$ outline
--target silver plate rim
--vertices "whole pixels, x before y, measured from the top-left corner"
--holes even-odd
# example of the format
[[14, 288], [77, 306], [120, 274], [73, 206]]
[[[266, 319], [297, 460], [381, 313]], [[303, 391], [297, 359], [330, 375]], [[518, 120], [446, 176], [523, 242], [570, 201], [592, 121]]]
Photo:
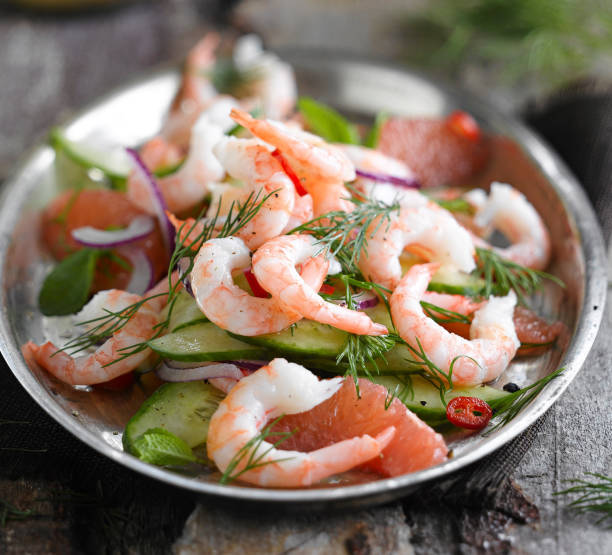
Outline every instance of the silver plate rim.
[[[534, 402], [498, 434], [458, 459], [452, 459], [438, 466], [396, 478], [390, 478], [360, 485], [304, 490], [274, 490], [223, 485], [200, 481], [147, 464], [128, 454], [117, 450], [83, 426], [54, 402], [26, 365], [16, 344], [6, 313], [6, 297], [3, 298], [3, 311], [0, 320], [0, 351], [16, 378], [40, 407], [69, 432], [102, 455], [139, 473], [162, 482], [203, 494], [235, 501], [280, 504], [333, 504], [361, 500], [365, 505], [388, 501], [424, 483], [446, 476], [490, 454], [511, 440], [542, 416], [561, 395], [579, 372], [593, 344], [602, 319], [607, 290], [606, 257], [603, 238], [593, 210], [582, 188], [563, 162], [536, 134], [514, 118], [501, 114], [489, 102], [414, 71], [381, 60], [366, 60], [352, 56], [326, 53], [325, 63], [341, 66], [354, 65], [388, 70], [415, 76], [429, 83], [446, 97], [460, 98], [468, 111], [470, 107], [489, 120], [502, 119], [515, 139], [534, 157], [537, 163], [555, 171], [555, 180], [551, 179], [552, 186], [563, 202], [576, 227], [585, 261], [585, 293], [575, 333], [563, 360], [566, 371], [545, 388]], [[50, 155], [50, 148], [41, 142], [26, 154], [11, 176], [6, 179], [0, 198], [0, 276], [4, 274], [10, 235], [17, 220], [22, 201], [19, 192], [19, 176], [40, 164]], [[117, 96], [157, 78], [177, 77], [176, 69], [164, 69], [149, 74], [113, 91], [76, 113], [69, 121], [75, 121]], [[290, 52], [287, 57], [290, 64], [300, 59], [313, 60], [313, 52]], [[586, 310], [592, 306], [599, 306], [599, 310]]]

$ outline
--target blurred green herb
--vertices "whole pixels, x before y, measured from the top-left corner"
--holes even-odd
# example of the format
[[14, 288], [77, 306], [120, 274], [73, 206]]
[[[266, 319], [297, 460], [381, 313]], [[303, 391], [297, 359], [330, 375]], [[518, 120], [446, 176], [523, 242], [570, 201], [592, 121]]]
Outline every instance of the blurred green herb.
[[612, 519], [612, 478], [601, 474], [593, 473], [586, 474], [598, 480], [593, 480], [589, 481], [580, 479], [568, 480], [575, 485], [567, 489], [554, 493], [554, 495], [566, 495], [579, 494], [579, 496], [567, 506], [579, 512], [593, 512], [602, 514], [602, 517], [596, 522], [598, 524]]
[[587, 72], [599, 57], [612, 54], [612, 3], [606, 0], [466, 0], [459, 2], [453, 0], [441, 0], [429, 3], [426, 11], [407, 20], [408, 31], [418, 45], [411, 45], [411, 60], [434, 66], [459, 69], [462, 62], [467, 61], [501, 64], [505, 77], [512, 81], [527, 75], [540, 77], [552, 86], [560, 85]]

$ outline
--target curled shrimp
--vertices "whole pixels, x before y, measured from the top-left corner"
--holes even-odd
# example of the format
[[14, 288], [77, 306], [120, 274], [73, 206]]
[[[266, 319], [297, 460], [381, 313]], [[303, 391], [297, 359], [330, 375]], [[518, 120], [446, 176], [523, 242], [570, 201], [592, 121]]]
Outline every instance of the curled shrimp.
[[[30, 350], [38, 364], [61, 381], [74, 385], [88, 385], [106, 382], [131, 371], [147, 360], [151, 352], [148, 348], [122, 358], [129, 348], [149, 340], [155, 332], [155, 327], [160, 321], [159, 313], [166, 297], [157, 297], [143, 303], [129, 318], [126, 324], [113, 333], [111, 337], [92, 354], [75, 358], [62, 351], [51, 342], [47, 342], [40, 346], [30, 342], [24, 347]], [[144, 297], [118, 290], [106, 290], [96, 294], [79, 315], [88, 320], [96, 317], [107, 316], [109, 312], [120, 313], [130, 306], [142, 301]]]
[[214, 149], [215, 154], [229, 175], [244, 182], [246, 186], [245, 197], [254, 193], [256, 199], [269, 195], [255, 216], [237, 232], [237, 236], [243, 239], [249, 248], [255, 249], [268, 240], [281, 234], [286, 227], [293, 213], [296, 195], [293, 183], [284, 171], [281, 165], [265, 146], [255, 139], [240, 139], [233, 137], [226, 137], [218, 143]]
[[523, 266], [539, 270], [546, 268], [550, 259], [551, 249], [551, 243], [548, 231], [537, 211], [524, 195], [509, 185], [495, 182], [491, 186], [491, 190], [487, 201], [478, 208], [474, 221], [480, 227], [493, 227], [499, 230], [509, 239], [512, 244], [506, 248], [493, 247], [485, 242], [480, 245], [494, 250], [501, 256]]
[[[396, 429], [391, 425], [374, 437], [366, 434], [306, 453], [279, 449], [267, 441], [258, 442], [249, 452], [248, 445], [260, 432], [268, 422], [280, 416], [305, 412], [322, 403], [336, 393], [343, 383], [343, 378], [320, 380], [305, 368], [282, 359], [275, 359], [267, 365], [239, 381], [220, 404], [210, 421], [207, 443], [208, 455], [224, 473], [233, 462], [238, 462], [233, 471], [242, 480], [255, 485], [271, 487], [306, 487], [335, 474], [348, 470], [378, 456], [391, 441]], [[246, 467], [249, 458], [257, 460], [257, 466]]]
[[447, 331], [424, 313], [420, 302], [434, 273], [438, 269], [438, 264], [423, 264], [413, 266], [402, 279], [390, 298], [391, 314], [400, 336], [416, 349], [422, 348], [429, 359], [444, 372], [449, 372], [452, 364], [452, 381], [454, 385], [467, 386], [476, 385], [493, 380], [503, 372], [515, 355], [520, 343], [517, 337], [513, 321], [513, 314], [516, 301], [516, 296], [512, 290], [506, 297], [492, 297], [475, 312], [470, 329], [470, 341]]
[[413, 191], [402, 200], [400, 210], [391, 213], [388, 221], [381, 216], [370, 224], [367, 234], [368, 240], [360, 256], [358, 264], [363, 274], [371, 280], [393, 290], [400, 280], [402, 275], [400, 256], [407, 247], [428, 259], [452, 266], [462, 271], [469, 272], [475, 268], [473, 243], [469, 233], [454, 219], [450, 213], [424, 198], [421, 194]]
[[313, 200], [313, 211], [315, 217], [334, 210], [351, 211], [354, 207], [349, 200], [350, 194], [343, 182], [355, 180], [355, 173], [353, 164], [341, 150], [317, 136], [273, 120], [257, 120], [244, 111], [233, 109], [230, 114], [235, 121], [245, 127], [255, 136], [277, 148], [285, 158]]
[[311, 236], [297, 234], [278, 237], [267, 242], [255, 252], [252, 262], [253, 272], [261, 286], [287, 310], [294, 311], [309, 319], [327, 324], [360, 335], [383, 335], [389, 333], [384, 325], [373, 322], [365, 313], [356, 311], [327, 302], [311, 287], [302, 279], [296, 270], [296, 265], [312, 260], [325, 260], [325, 256], [320, 253]]
[[[251, 336], [277, 332], [285, 329], [302, 318], [301, 314], [283, 307], [276, 299], [253, 297], [233, 283], [232, 272], [248, 269], [251, 264], [251, 253], [242, 240], [236, 237], [211, 239], [203, 245], [195, 259], [191, 275], [191, 283], [198, 306], [209, 319], [223, 329], [245, 336]], [[303, 278], [318, 292], [327, 273], [329, 262], [322, 257], [304, 266], [302, 272]]]

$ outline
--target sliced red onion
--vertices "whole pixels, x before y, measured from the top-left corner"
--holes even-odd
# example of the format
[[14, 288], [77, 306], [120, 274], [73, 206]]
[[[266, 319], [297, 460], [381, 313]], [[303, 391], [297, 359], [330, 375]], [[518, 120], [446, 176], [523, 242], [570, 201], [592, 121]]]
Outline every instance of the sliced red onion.
[[[378, 296], [374, 293], [370, 291], [362, 291], [357, 293], [352, 296], [352, 299], [355, 304], [355, 310], [362, 310], [376, 306], [379, 302]], [[346, 308], [347, 304], [344, 299], [329, 300], [333, 303]]]
[[133, 167], [141, 180], [148, 187], [155, 212], [155, 215], [158, 220], [162, 234], [163, 240], [169, 256], [173, 254], [175, 243], [175, 231], [174, 227], [166, 215], [167, 206], [160, 189], [154, 177], [142, 160], [137, 151], [128, 147], [126, 150], [133, 162]]
[[72, 238], [77, 242], [85, 246], [97, 248], [109, 248], [127, 244], [143, 238], [150, 234], [154, 229], [154, 220], [148, 216], [139, 216], [134, 219], [127, 228], [119, 230], [103, 230], [88, 226], [77, 228], [71, 231]]
[[154, 276], [153, 265], [143, 250], [132, 247], [122, 247], [117, 250], [118, 254], [128, 259], [133, 268], [130, 280], [126, 287], [126, 291], [140, 295], [144, 294], [148, 290], [154, 285]]
[[226, 362], [238, 366], [240, 369], [245, 370], [252, 372], [257, 370], [263, 366], [267, 365], [270, 361], [261, 361], [239, 360], [234, 361], [224, 361]]
[[191, 275], [187, 273], [191, 262], [189, 258], [185, 257], [179, 260], [177, 264], [177, 268], [179, 273], [179, 277], [182, 281], [185, 290], [190, 296], [195, 297], [191, 284]]
[[164, 381], [173, 382], [184, 382], [218, 378], [228, 378], [236, 380], [240, 380], [244, 375], [236, 365], [227, 363], [218, 363], [189, 368], [179, 368], [171, 366], [168, 361], [164, 361], [157, 367], [156, 372], [157, 376]]
[[380, 182], [389, 183], [403, 187], [410, 188], [421, 188], [419, 181], [414, 178], [408, 177], [410, 178], [395, 176], [387, 174], [356, 169], [355, 172], [358, 176]]

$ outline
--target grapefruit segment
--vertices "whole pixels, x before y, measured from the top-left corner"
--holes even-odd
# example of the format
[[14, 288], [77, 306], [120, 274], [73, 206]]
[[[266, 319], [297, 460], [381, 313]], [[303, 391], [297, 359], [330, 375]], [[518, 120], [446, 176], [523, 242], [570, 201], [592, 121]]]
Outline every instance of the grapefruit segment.
[[357, 395], [355, 385], [352, 379], [346, 378], [337, 393], [308, 412], [285, 416], [274, 428], [274, 432], [297, 431], [279, 445], [280, 449], [310, 452], [350, 438], [366, 435], [377, 438], [391, 427], [395, 427], [395, 433], [380, 455], [364, 465], [368, 469], [385, 476], [396, 476], [424, 469], [442, 462], [446, 459], [448, 450], [442, 437], [405, 407], [399, 399], [395, 399], [385, 408], [388, 397], [387, 389], [364, 379], [359, 380], [360, 399]]

